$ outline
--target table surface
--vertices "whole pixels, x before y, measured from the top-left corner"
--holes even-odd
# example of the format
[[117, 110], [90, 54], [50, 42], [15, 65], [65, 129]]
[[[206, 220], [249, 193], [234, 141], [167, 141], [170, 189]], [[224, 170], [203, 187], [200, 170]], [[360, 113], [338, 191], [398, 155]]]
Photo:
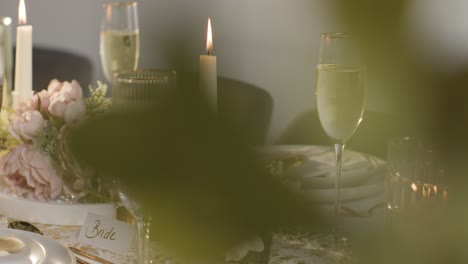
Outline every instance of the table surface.
[[[269, 264], [287, 264], [312, 263], [317, 264], [338, 263], [352, 255], [348, 248], [324, 243], [328, 234], [324, 234], [283, 231], [274, 234], [270, 251]], [[60, 226], [41, 224], [35, 224], [44, 234], [44, 235], [57, 241], [68, 247], [75, 247], [93, 255], [98, 256], [115, 264], [136, 263], [136, 251], [133, 245], [126, 256], [119, 255], [109, 251], [82, 244], [76, 241], [82, 226]], [[378, 226], [383, 222], [381, 213], [384, 210], [377, 210], [380, 212], [370, 217], [347, 217], [344, 226], [349, 232], [362, 232], [361, 227], [369, 230], [374, 226]], [[344, 204], [358, 211], [365, 211], [373, 205], [384, 202], [383, 192], [380, 194]], [[328, 204], [326, 205], [318, 205], [317, 209], [322, 210], [328, 215], [333, 210], [332, 205]], [[8, 218], [0, 217], [0, 228], [6, 228], [8, 223]], [[99, 263], [94, 261], [89, 260], [90, 263]]]

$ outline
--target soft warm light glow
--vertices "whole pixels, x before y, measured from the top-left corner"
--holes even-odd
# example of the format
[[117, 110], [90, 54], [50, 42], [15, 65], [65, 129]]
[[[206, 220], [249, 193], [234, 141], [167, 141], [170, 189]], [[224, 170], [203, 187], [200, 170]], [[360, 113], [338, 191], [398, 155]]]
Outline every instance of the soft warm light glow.
[[3, 20], [3, 24], [6, 25], [10, 25], [12, 23], [12, 19], [9, 17], [5, 17]]
[[112, 19], [112, 7], [111, 5], [107, 5], [106, 12], [106, 20], [108, 24], [110, 24]]
[[423, 187], [422, 194], [423, 198], [429, 198], [431, 195], [431, 191], [432, 189], [430, 185], [428, 184], [424, 184]]
[[211, 24], [211, 20], [212, 19], [208, 18], [207, 35], [206, 50], [208, 54], [213, 49], [212, 32]]
[[413, 184], [412, 182], [411, 187], [414, 192], [417, 192], [418, 191], [418, 187], [414, 182]]
[[24, 0], [20, 0], [19, 5], [19, 23], [20, 25], [25, 24], [27, 23], [26, 14], [26, 10]]

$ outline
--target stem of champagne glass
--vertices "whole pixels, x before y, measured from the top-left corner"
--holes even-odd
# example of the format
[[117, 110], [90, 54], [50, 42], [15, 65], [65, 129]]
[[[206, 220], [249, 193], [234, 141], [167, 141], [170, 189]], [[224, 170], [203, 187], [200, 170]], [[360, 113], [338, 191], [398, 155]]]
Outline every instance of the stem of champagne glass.
[[143, 226], [143, 221], [142, 217], [135, 217], [135, 221], [137, 234], [137, 247], [138, 263], [143, 264], [144, 264], [144, 253]]
[[137, 218], [136, 216], [137, 235], [138, 259], [138, 263], [143, 264], [148, 264], [152, 263], [151, 257], [150, 238], [150, 226], [151, 220], [142, 216], [138, 216]]
[[346, 144], [338, 143], [334, 145], [334, 146], [336, 161], [336, 171], [335, 188], [336, 192], [335, 211], [335, 216], [339, 216], [340, 215], [341, 201], [341, 173], [342, 159], [342, 155], [345, 145]]
[[128, 195], [122, 187], [118, 188], [119, 203], [123, 205], [128, 211], [132, 215], [135, 222], [137, 235], [137, 246], [138, 264], [152, 264], [152, 252], [150, 243], [151, 227], [151, 217], [145, 215], [140, 205], [134, 201], [135, 197], [133, 195], [133, 199], [128, 197], [132, 197], [132, 195], [128, 196]]
[[141, 264], [149, 264], [153, 263], [152, 258], [151, 242], [150, 241], [151, 236], [150, 229], [151, 221], [151, 217], [138, 216], [140, 217], [135, 217], [135, 219], [137, 230], [138, 263]]

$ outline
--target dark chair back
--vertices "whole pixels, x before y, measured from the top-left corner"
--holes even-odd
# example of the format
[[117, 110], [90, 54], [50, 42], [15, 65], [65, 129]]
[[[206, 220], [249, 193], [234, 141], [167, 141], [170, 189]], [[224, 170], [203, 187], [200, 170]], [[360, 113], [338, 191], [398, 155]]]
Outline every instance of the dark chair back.
[[[62, 51], [40, 47], [33, 47], [33, 88], [36, 92], [46, 88], [52, 79], [57, 79], [61, 81], [66, 81], [77, 80], [82, 86], [85, 93], [88, 91], [87, 88], [90, 83], [92, 77], [93, 67], [90, 59], [83, 56], [66, 51]], [[15, 48], [12, 53], [15, 54]], [[13, 68], [13, 77], [14, 75], [14, 66]]]
[[[393, 115], [377, 112], [365, 111], [362, 122], [355, 133], [346, 144], [346, 148], [374, 155], [382, 158], [386, 158], [387, 146], [389, 140], [393, 137], [410, 135], [409, 131], [405, 130], [408, 126], [402, 125], [400, 119]], [[284, 133], [280, 137], [276, 143], [279, 144], [300, 144], [323, 145], [331, 146], [333, 143], [323, 130], [319, 120], [317, 111], [311, 110], [305, 112], [292, 121]]]
[[242, 82], [225, 78], [218, 78], [218, 112], [220, 117], [230, 129], [232, 129], [245, 137], [247, 143], [254, 145], [263, 145], [269, 128], [273, 104], [273, 100], [270, 94], [261, 88]]
[[[246, 143], [253, 145], [263, 145], [265, 142], [270, 123], [271, 116], [273, 108], [273, 98], [268, 92], [256, 86], [240, 81], [222, 77], [218, 77], [217, 83], [218, 91], [218, 115], [223, 125], [237, 134], [243, 137]], [[178, 87], [184, 87], [184, 89], [192, 89], [198, 92], [199, 86], [198, 77], [198, 73], [177, 73], [177, 79]]]

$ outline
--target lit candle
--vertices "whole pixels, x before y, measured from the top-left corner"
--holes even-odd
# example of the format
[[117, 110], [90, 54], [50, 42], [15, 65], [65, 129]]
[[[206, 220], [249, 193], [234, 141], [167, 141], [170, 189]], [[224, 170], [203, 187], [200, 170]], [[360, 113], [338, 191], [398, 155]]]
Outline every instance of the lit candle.
[[208, 17], [207, 36], [206, 49], [207, 55], [200, 55], [200, 77], [200, 88], [202, 93], [212, 106], [213, 110], [217, 111], [217, 64], [216, 57], [210, 54], [213, 48], [211, 21]]
[[16, 54], [15, 61], [15, 91], [13, 92], [13, 96], [14, 106], [18, 105], [18, 103], [24, 101], [28, 99], [33, 95], [32, 82], [32, 30], [33, 30], [31, 25], [26, 25], [26, 10], [24, 0], [20, 0], [19, 5], [19, 24], [17, 28]]

